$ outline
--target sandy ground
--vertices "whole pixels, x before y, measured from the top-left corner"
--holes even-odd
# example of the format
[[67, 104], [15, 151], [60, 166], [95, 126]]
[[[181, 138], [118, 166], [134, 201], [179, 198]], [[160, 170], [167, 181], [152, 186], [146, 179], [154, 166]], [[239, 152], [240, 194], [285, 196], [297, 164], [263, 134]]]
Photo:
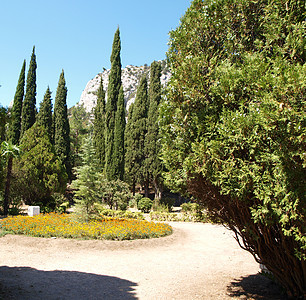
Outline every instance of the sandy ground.
[[259, 266], [248, 252], [240, 249], [231, 232], [218, 225], [194, 223], [176, 223], [171, 223], [174, 233], [170, 236], [157, 239], [129, 241], [104, 241], [32, 238], [32, 237], [8, 235], [0, 238], [0, 299], [48, 299], [182, 299], [186, 300], [193, 299], [285, 299], [275, 284], [263, 276], [258, 274]]

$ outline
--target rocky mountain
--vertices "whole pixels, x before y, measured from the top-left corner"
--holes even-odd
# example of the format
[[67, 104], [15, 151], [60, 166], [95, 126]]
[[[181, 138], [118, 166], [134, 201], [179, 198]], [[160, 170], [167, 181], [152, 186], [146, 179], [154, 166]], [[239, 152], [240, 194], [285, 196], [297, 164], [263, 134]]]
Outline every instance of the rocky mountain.
[[[129, 65], [122, 69], [122, 81], [126, 106], [127, 111], [130, 105], [130, 104], [134, 102], [135, 100], [138, 84], [143, 74], [147, 74], [146, 75], [149, 81], [150, 73], [150, 66], [145, 65], [140, 67], [131, 65]], [[91, 112], [95, 106], [97, 101], [97, 93], [100, 83], [101, 76], [103, 80], [103, 85], [104, 89], [107, 93], [108, 81], [110, 70], [104, 69], [102, 73], [97, 74], [94, 78], [89, 81], [86, 86], [81, 95], [79, 103], [76, 105], [84, 105], [84, 107], [87, 112]], [[161, 82], [164, 87], [169, 80], [171, 75], [165, 61], [161, 61], [162, 69]]]

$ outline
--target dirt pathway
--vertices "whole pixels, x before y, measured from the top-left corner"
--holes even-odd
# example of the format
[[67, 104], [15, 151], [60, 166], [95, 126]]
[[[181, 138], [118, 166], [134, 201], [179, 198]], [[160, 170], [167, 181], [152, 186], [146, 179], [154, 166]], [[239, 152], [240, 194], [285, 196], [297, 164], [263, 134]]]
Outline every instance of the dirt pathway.
[[275, 284], [258, 273], [258, 265], [250, 254], [240, 249], [231, 232], [227, 231], [224, 227], [216, 225], [195, 223], [171, 223], [175, 232], [170, 236], [163, 238], [147, 240], [127, 241], [90, 241], [59, 239], [47, 239], [8, 235], [0, 239], [0, 298], [7, 299], [183, 299], [283, 299]]

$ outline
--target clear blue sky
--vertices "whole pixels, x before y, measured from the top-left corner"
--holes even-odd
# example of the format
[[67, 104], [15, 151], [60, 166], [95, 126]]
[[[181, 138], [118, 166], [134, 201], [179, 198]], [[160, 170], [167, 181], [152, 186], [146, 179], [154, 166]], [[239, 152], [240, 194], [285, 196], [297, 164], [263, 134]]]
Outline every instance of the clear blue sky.
[[105, 68], [110, 68], [110, 57], [114, 33], [119, 25], [121, 40], [121, 59], [123, 67], [130, 64], [138, 66], [145, 64], [149, 65], [152, 61], [163, 59], [168, 48], [169, 31], [176, 28], [180, 23], [180, 19], [190, 5], [191, 0], [156, 0], [152, 1], [136, 0], [53, 0], [49, 1], [39, 0], [8, 0], [1, 1], [0, 16], [0, 105], [7, 107], [14, 96], [22, 64], [25, 58], [28, 67], [33, 46], [36, 48], [37, 70], [37, 107], [42, 100], [49, 84], [54, 102], [58, 80], [62, 69], [64, 69], [68, 93], [67, 101], [68, 107], [75, 105], [79, 100], [86, 83]]

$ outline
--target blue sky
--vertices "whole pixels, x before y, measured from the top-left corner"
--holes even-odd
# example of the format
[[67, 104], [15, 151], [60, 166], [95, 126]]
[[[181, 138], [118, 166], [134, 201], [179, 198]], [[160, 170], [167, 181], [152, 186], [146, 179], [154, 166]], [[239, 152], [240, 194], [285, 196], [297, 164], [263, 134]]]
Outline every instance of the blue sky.
[[152, 61], [163, 59], [168, 48], [169, 31], [176, 28], [180, 23], [180, 19], [190, 5], [191, 0], [157, 0], [153, 1], [133, 0], [128, 1], [124, 0], [53, 0], [49, 1], [39, 0], [5, 0], [1, 2], [0, 19], [0, 105], [7, 107], [14, 96], [22, 64], [25, 58], [28, 67], [33, 47], [35, 44], [37, 64], [37, 107], [42, 100], [47, 87], [50, 86], [54, 100], [58, 81], [61, 70], [64, 69], [68, 93], [67, 101], [68, 107], [75, 105], [79, 100], [86, 83], [105, 68], [110, 68], [110, 57], [114, 33], [119, 25], [121, 40], [121, 59], [123, 68], [128, 64], [139, 66], [145, 64], [149, 65]]

